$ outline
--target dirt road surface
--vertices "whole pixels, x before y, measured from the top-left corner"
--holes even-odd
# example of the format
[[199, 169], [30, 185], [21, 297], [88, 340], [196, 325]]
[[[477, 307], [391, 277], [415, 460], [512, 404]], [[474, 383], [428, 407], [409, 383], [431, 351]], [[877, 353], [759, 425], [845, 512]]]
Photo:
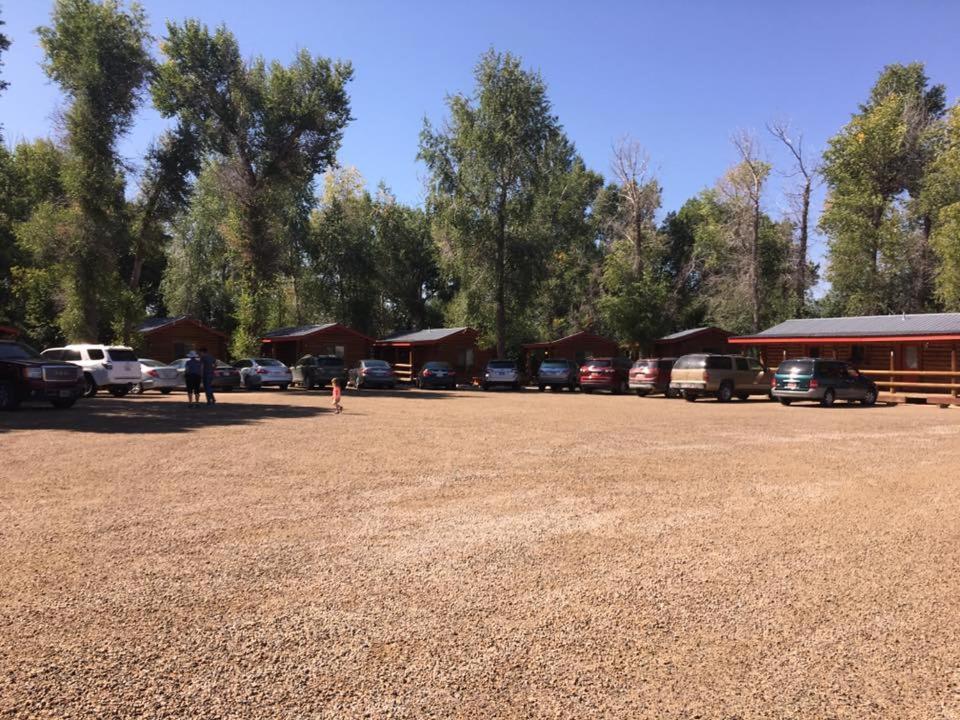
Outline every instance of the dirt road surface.
[[88, 399], [69, 412], [27, 408], [0, 418], [0, 717], [63, 718], [835, 718], [960, 719], [960, 410], [923, 407], [783, 407], [760, 401], [727, 404], [561, 394], [403, 391], [344, 395], [345, 414], [333, 416], [327, 395], [265, 391], [222, 395], [217, 407], [188, 410], [182, 395]]

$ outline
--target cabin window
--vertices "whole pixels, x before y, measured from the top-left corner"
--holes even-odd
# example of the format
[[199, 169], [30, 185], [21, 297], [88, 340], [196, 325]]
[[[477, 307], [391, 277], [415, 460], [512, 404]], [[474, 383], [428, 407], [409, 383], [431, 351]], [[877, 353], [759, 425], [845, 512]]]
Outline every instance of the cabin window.
[[345, 348], [341, 345], [336, 345], [334, 353], [338, 358], [343, 358], [345, 354]]
[[903, 350], [903, 358], [905, 369], [911, 370], [915, 370], [919, 369], [919, 348], [916, 346], [905, 346]]

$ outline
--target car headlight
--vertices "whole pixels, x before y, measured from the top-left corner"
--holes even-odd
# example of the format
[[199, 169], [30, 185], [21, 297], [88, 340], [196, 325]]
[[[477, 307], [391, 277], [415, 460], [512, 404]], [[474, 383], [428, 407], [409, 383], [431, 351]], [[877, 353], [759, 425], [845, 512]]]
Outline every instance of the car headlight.
[[24, 369], [23, 374], [25, 378], [30, 379], [42, 379], [43, 375], [42, 368], [38, 367], [28, 367]]

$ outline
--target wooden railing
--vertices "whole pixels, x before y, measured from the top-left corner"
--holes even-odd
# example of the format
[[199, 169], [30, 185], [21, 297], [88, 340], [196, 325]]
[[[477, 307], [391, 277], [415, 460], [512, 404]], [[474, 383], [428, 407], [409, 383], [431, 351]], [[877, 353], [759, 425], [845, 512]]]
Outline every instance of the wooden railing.
[[413, 371], [412, 365], [403, 363], [394, 363], [393, 365], [394, 373], [399, 380], [406, 382], [412, 381]]
[[[891, 392], [896, 392], [898, 388], [917, 388], [948, 391], [956, 397], [960, 388], [960, 370], [954, 371], [932, 371], [886, 369], [888, 370], [861, 370], [861, 374], [877, 378], [888, 377], [889, 380], [875, 379], [876, 384], [882, 387], [889, 388]], [[948, 378], [952, 382], [926, 382], [922, 378]], [[902, 380], [904, 376], [920, 378], [920, 380]]]

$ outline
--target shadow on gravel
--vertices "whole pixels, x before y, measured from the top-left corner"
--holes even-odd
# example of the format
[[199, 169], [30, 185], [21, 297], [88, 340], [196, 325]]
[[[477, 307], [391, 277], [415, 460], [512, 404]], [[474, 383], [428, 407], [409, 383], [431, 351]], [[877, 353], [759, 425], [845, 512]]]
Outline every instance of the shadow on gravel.
[[[470, 390], [462, 389], [457, 391], [439, 390], [421, 390], [413, 388], [381, 389], [375, 389], [369, 388], [358, 391], [354, 388], [349, 387], [344, 390], [344, 396], [357, 397], [399, 397], [413, 399], [438, 399], [467, 398], [472, 397]], [[330, 396], [330, 389], [326, 388], [322, 390], [314, 390], [292, 389], [283, 394], [294, 394], [299, 396], [320, 397], [326, 398]]]
[[240, 426], [268, 419], [300, 419], [332, 414], [331, 409], [277, 404], [252, 404], [222, 400], [213, 406], [202, 405], [190, 407], [185, 400], [178, 402], [152, 400], [141, 396], [121, 399], [103, 398], [81, 399], [72, 409], [62, 410], [40, 405], [25, 405], [18, 410], [0, 415], [0, 433], [19, 430], [62, 430], [86, 433], [140, 434], [144, 433], [175, 434], [211, 427]]

